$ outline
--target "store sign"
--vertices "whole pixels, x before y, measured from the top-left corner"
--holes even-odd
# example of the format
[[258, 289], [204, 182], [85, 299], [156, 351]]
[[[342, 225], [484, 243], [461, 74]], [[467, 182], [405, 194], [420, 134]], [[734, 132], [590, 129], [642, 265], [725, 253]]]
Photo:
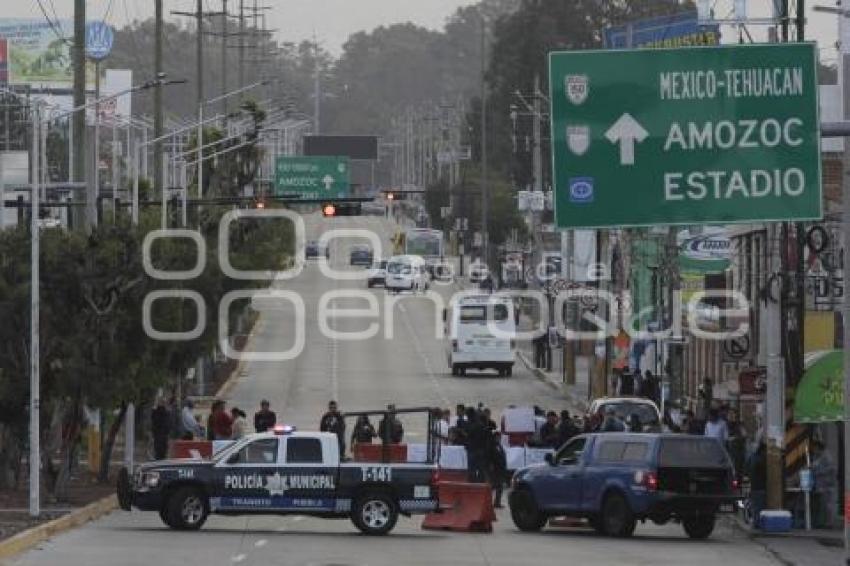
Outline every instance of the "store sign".
[[609, 48], [673, 48], [693, 46], [712, 46], [720, 44], [720, 25], [700, 25], [696, 10], [683, 13], [642, 20], [632, 23], [605, 29], [604, 34], [605, 46]]

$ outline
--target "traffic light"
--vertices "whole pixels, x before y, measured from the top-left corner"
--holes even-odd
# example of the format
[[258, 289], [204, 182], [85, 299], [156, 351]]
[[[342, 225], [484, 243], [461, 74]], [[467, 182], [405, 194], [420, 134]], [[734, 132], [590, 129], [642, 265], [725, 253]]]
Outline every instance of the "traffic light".
[[361, 216], [361, 204], [358, 202], [343, 202], [341, 203], [326, 203], [322, 205], [321, 209], [324, 217], [355, 216]]

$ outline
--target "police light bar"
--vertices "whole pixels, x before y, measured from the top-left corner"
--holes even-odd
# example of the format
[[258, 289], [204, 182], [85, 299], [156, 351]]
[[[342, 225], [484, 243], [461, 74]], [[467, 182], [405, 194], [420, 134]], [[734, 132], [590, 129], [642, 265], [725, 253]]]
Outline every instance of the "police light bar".
[[275, 425], [273, 429], [274, 434], [279, 435], [287, 435], [292, 433], [296, 431], [296, 427], [291, 425]]

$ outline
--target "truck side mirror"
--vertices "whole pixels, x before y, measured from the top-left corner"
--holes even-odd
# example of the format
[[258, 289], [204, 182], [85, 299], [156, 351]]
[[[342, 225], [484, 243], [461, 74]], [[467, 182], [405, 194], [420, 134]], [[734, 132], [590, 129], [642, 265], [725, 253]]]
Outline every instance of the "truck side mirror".
[[545, 462], [550, 465], [553, 466], [555, 465], [555, 458], [553, 453], [546, 453], [544, 457]]
[[241, 453], [237, 452], [228, 457], [227, 462], [229, 464], [235, 464], [239, 462], [240, 458], [240, 454]]
[[447, 309], [444, 308], [442, 311], [442, 318], [443, 322], [446, 322], [447, 320], [448, 313]]

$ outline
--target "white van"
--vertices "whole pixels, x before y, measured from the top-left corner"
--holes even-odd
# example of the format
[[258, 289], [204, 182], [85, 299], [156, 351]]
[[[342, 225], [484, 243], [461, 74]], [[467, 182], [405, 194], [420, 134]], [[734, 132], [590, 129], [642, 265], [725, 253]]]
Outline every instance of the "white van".
[[510, 377], [516, 358], [516, 326], [514, 312], [514, 304], [511, 298], [497, 295], [465, 295], [454, 299], [445, 313], [445, 318], [449, 340], [447, 351], [448, 364], [454, 376], [464, 376], [467, 369], [496, 369], [501, 377]]
[[404, 290], [408, 290], [412, 292], [420, 292], [428, 289], [430, 280], [427, 265], [425, 261], [421, 256], [409, 255], [392, 256], [387, 263], [386, 270], [385, 287], [388, 291], [397, 292]]

